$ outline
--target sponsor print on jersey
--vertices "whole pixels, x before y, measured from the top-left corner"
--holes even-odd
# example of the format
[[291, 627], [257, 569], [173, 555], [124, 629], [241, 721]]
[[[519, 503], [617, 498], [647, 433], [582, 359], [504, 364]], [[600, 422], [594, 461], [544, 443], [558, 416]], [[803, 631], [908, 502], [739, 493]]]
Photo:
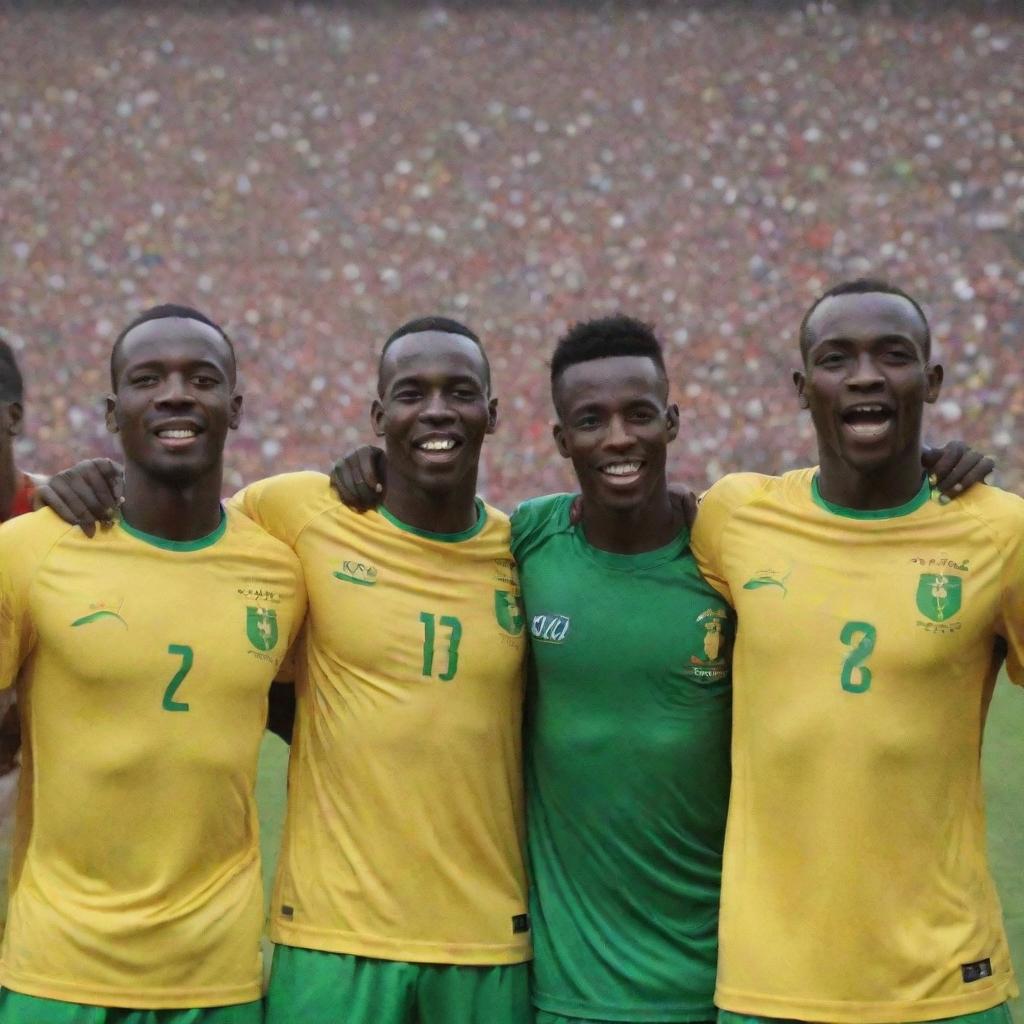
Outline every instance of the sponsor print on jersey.
[[73, 628], [82, 627], [106, 620], [114, 621], [127, 628], [127, 623], [120, 614], [123, 603], [123, 599], [114, 601], [94, 601], [89, 604], [87, 613], [73, 620], [69, 625]]
[[783, 574], [771, 569], [759, 570], [750, 580], [743, 584], [743, 590], [754, 590], [766, 587], [781, 589], [784, 598], [788, 593], [786, 583], [792, 570], [788, 570]]
[[962, 600], [962, 578], [954, 575], [925, 573], [920, 575], [916, 596], [917, 609], [932, 622], [941, 623], [955, 616], [960, 609]]
[[494, 590], [494, 606], [496, 619], [500, 627], [508, 634], [516, 637], [522, 633], [525, 622], [524, 615], [516, 595], [510, 591], [500, 590]]
[[564, 642], [569, 633], [571, 621], [568, 616], [556, 614], [539, 614], [532, 617], [530, 625], [530, 631], [533, 639], [540, 642], [560, 644]]
[[341, 569], [333, 572], [333, 576], [340, 580], [363, 586], [372, 586], [377, 582], [378, 574], [378, 569], [372, 565], [353, 560], [345, 560], [342, 564]]
[[278, 642], [278, 624], [275, 610], [248, 606], [247, 611], [246, 628], [249, 641], [256, 650], [264, 652], [272, 650]]
[[723, 608], [710, 608], [701, 612], [697, 617], [696, 622], [703, 632], [702, 652], [691, 654], [689, 661], [691, 675], [699, 682], [706, 683], [717, 682], [725, 678], [729, 671], [729, 637], [727, 632], [729, 623], [728, 613]]

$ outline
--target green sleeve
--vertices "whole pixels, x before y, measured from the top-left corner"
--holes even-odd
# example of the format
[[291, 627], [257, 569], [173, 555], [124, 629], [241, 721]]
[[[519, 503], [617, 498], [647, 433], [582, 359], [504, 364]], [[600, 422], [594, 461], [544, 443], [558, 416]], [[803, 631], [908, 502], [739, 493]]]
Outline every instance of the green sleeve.
[[569, 529], [569, 513], [575, 494], [554, 494], [523, 501], [513, 512], [511, 518], [511, 545], [513, 557], [519, 562], [541, 540], [555, 532], [561, 532]]

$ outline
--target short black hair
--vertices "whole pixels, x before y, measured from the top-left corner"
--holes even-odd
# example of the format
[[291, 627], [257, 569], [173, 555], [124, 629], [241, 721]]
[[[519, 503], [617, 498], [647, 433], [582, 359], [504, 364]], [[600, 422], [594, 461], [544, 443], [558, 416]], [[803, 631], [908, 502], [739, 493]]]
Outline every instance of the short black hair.
[[557, 408], [557, 382], [564, 371], [572, 365], [602, 358], [620, 356], [637, 356], [651, 358], [667, 382], [667, 375], [662, 348], [652, 325], [623, 314], [609, 316], [575, 323], [557, 342], [550, 364], [550, 378], [552, 398]]
[[171, 318], [193, 319], [214, 328], [226, 342], [231, 356], [231, 383], [234, 384], [237, 376], [237, 363], [235, 350], [232, 340], [221, 326], [201, 311], [189, 306], [171, 303], [166, 303], [151, 307], [143, 311], [122, 330], [114, 341], [111, 351], [110, 360], [111, 385], [113, 391], [117, 391], [117, 381], [115, 369], [115, 362], [124, 338], [136, 327], [150, 321]]
[[13, 349], [7, 341], [0, 337], [0, 402], [9, 403], [21, 403], [23, 399], [23, 378], [14, 355]]
[[378, 362], [378, 394], [382, 394], [380, 385], [385, 354], [393, 343], [404, 336], [418, 333], [435, 332], [459, 335], [467, 338], [474, 342], [480, 350], [485, 366], [485, 387], [490, 391], [490, 364], [482, 343], [478, 335], [465, 325], [453, 319], [441, 316], [427, 316], [408, 321], [392, 332], [383, 345]]
[[883, 279], [867, 278], [858, 278], [839, 283], [831, 287], [816, 298], [802, 318], [799, 331], [799, 344], [802, 357], [806, 358], [810, 343], [807, 327], [810, 318], [817, 307], [825, 300], [837, 296], [852, 294], [869, 294], [878, 293], [898, 296], [907, 300], [917, 312], [925, 329], [924, 354], [926, 361], [931, 358], [931, 337], [930, 326], [925, 313], [918, 301], [902, 289]]

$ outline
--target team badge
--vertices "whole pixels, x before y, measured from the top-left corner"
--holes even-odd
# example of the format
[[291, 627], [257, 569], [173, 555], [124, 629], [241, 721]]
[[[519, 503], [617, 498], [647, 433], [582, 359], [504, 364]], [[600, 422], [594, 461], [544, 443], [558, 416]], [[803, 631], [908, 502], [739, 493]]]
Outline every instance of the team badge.
[[248, 637], [253, 647], [260, 651], [268, 651], [273, 649], [278, 641], [278, 624], [275, 610], [248, 606], [246, 624]]
[[691, 654], [690, 665], [694, 677], [701, 682], [717, 682], [724, 678], [729, 671], [728, 650], [728, 614], [723, 608], [712, 608], [705, 610], [698, 615], [696, 621], [703, 631], [701, 654]]
[[955, 616], [961, 607], [962, 597], [962, 577], [944, 574], [921, 574], [917, 588], [916, 601], [918, 610], [932, 622], [944, 622]]
[[515, 594], [509, 591], [501, 590], [494, 590], [494, 605], [496, 620], [503, 630], [511, 636], [517, 636], [522, 633], [525, 622], [523, 613]]

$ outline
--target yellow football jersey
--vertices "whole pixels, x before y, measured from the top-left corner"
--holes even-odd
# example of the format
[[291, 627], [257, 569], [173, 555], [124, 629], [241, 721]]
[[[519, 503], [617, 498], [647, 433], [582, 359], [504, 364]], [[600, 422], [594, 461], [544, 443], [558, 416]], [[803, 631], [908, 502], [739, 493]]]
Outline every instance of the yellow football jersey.
[[717, 1004], [738, 1013], [854, 1024], [942, 1019], [991, 1007], [1017, 993], [997, 896], [988, 870], [979, 759], [984, 719], [1004, 650], [1014, 682], [1024, 682], [1024, 501], [991, 487], [977, 487], [946, 507], [931, 499], [926, 485], [908, 505], [883, 512], [858, 512], [829, 505], [818, 495], [814, 469], [775, 477], [742, 474], [727, 477], [709, 490], [700, 507], [692, 544], [702, 572], [738, 610], [738, 628], [734, 650], [733, 781], [725, 849]]
[[0, 684], [16, 681], [23, 722], [23, 760], [0, 979], [5, 987], [34, 996], [115, 1007], [165, 1008], [225, 1005], [259, 999], [262, 981], [260, 954], [263, 908], [254, 789], [258, 752], [266, 721], [268, 687], [303, 618], [305, 595], [295, 554], [238, 513], [229, 512], [213, 535], [190, 543], [166, 542], [120, 525], [89, 539], [47, 510], [18, 518], [0, 528]]
[[272, 909], [271, 938], [290, 945], [394, 960], [462, 964], [517, 963], [530, 958], [524, 870], [521, 744], [522, 665], [526, 640], [507, 517], [480, 502], [478, 524], [461, 535], [428, 534], [401, 524], [385, 511], [357, 514], [342, 505], [321, 473], [283, 475], [251, 486], [235, 499], [253, 519], [296, 551], [304, 567], [311, 605], [297, 686], [298, 712], [290, 765], [288, 810]]

